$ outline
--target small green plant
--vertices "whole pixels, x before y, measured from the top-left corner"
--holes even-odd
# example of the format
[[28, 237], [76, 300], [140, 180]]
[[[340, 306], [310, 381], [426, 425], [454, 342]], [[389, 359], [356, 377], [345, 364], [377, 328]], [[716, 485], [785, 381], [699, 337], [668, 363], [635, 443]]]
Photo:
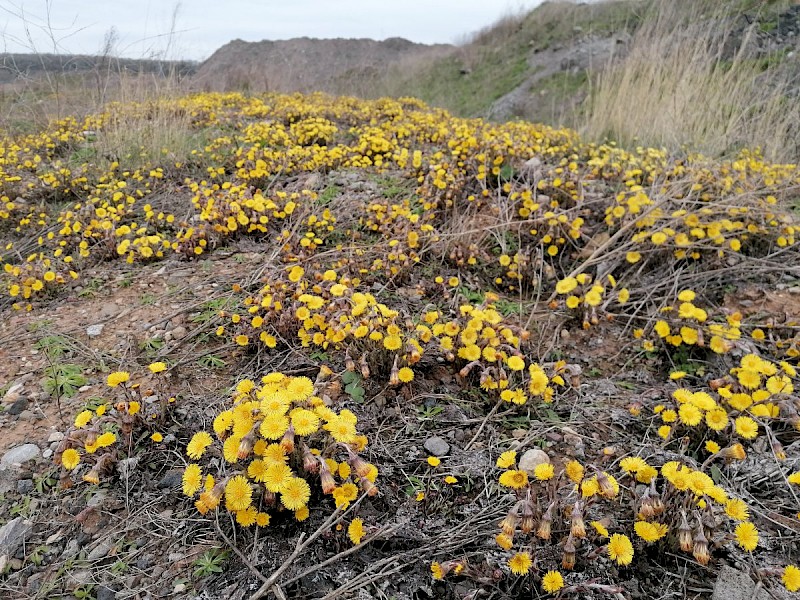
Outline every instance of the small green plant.
[[156, 337], [146, 339], [139, 343], [139, 349], [147, 355], [151, 355], [155, 353], [159, 350], [164, 346], [164, 340]]
[[34, 475], [34, 483], [36, 491], [40, 494], [43, 494], [53, 489], [57, 485], [56, 471], [55, 469], [51, 469], [39, 475]]
[[342, 380], [345, 385], [344, 391], [357, 403], [363, 403], [364, 401], [365, 390], [362, 384], [363, 380], [359, 373], [352, 371], [346, 371], [342, 376]]
[[84, 298], [91, 297], [95, 297], [100, 289], [102, 285], [102, 280], [94, 278], [87, 282], [82, 290], [78, 294], [79, 297]]
[[86, 377], [82, 374], [83, 368], [79, 365], [68, 363], [62, 364], [52, 364], [44, 369], [45, 378], [43, 384], [44, 389], [49, 395], [53, 396], [70, 398], [75, 395], [78, 389], [87, 383]]
[[33, 549], [27, 558], [27, 561], [39, 567], [44, 561], [44, 556], [49, 549], [49, 546], [45, 545], [40, 545]]
[[193, 573], [195, 577], [202, 578], [213, 574], [222, 572], [222, 566], [229, 557], [229, 552], [218, 549], [214, 549], [204, 552], [193, 564], [194, 569]]
[[201, 366], [208, 368], [223, 368], [226, 364], [224, 360], [217, 356], [212, 354], [208, 354], [199, 358], [197, 362]]
[[93, 592], [95, 586], [88, 584], [78, 588], [73, 591], [73, 595], [76, 599], [81, 600], [94, 600], [95, 596]]
[[151, 293], [145, 293], [140, 297], [139, 301], [142, 306], [150, 306], [155, 304], [156, 300], [156, 296]]
[[325, 188], [319, 195], [317, 201], [321, 206], [325, 206], [329, 204], [335, 198], [341, 193], [342, 189], [338, 185], [332, 184]]

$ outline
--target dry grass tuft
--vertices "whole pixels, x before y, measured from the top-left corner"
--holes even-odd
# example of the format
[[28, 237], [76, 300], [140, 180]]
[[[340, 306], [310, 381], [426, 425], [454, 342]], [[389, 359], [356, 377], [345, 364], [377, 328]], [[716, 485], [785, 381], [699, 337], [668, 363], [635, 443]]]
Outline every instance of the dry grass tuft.
[[625, 59], [610, 63], [597, 78], [588, 103], [585, 129], [590, 138], [613, 138], [623, 143], [637, 143], [675, 148], [687, 145], [713, 155], [731, 154], [743, 147], [760, 147], [770, 160], [785, 160], [797, 155], [797, 124], [800, 120], [800, 104], [796, 100], [798, 92], [797, 64], [785, 55], [759, 56], [752, 50], [758, 30], [736, 14], [731, 15], [729, 6], [720, 6], [715, 2], [660, 1], [655, 2], [635, 35]]

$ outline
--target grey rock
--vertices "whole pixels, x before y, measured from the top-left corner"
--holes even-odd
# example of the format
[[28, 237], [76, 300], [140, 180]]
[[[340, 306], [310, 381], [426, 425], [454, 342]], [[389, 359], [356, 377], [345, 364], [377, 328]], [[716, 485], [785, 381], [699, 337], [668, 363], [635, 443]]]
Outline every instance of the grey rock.
[[50, 443], [59, 442], [63, 440], [64, 436], [63, 432], [57, 431], [52, 431], [48, 437], [47, 442]]
[[518, 461], [518, 468], [527, 472], [529, 476], [534, 476], [534, 469], [540, 464], [549, 463], [550, 459], [546, 452], [545, 452], [540, 449], [536, 448], [527, 450]]
[[33, 411], [25, 409], [20, 414], [19, 412], [19, 417], [18, 417], [20, 421], [30, 421], [34, 419], [35, 415]]
[[127, 480], [130, 476], [135, 470], [138, 465], [139, 461], [139, 457], [133, 457], [125, 459], [119, 461], [116, 466], [117, 470], [122, 477], [122, 478]]
[[0, 556], [5, 555], [9, 556], [13, 555], [24, 540], [25, 536], [30, 532], [33, 524], [21, 517], [17, 517], [10, 521], [0, 528]]
[[87, 560], [91, 562], [99, 560], [106, 557], [111, 550], [113, 546], [109, 541], [105, 540], [101, 540], [91, 551], [87, 556]]
[[157, 485], [158, 489], [176, 488], [182, 484], [183, 470], [181, 469], [174, 469], [167, 471]]
[[28, 408], [29, 400], [25, 397], [20, 397], [8, 408], [6, 412], [11, 415], [18, 415], [26, 409]]
[[36, 594], [39, 590], [41, 588], [42, 580], [45, 574], [44, 572], [39, 572], [33, 574], [28, 577], [26, 584], [26, 590], [31, 596]]
[[16, 489], [18, 493], [22, 495], [26, 495], [34, 490], [34, 483], [32, 479], [21, 479], [17, 481]]
[[187, 334], [188, 332], [186, 328], [182, 326], [178, 326], [171, 331], [172, 337], [177, 340], [183, 339]]
[[96, 593], [96, 600], [115, 600], [117, 597], [117, 591], [111, 588], [104, 585], [102, 585], [97, 588]]
[[105, 500], [107, 496], [107, 492], [105, 489], [99, 488], [92, 495], [87, 502], [87, 507], [91, 507], [96, 508], [102, 505]]
[[53, 456], [54, 450], [50, 448], [46, 448], [42, 453], [42, 457], [46, 459], [50, 459]]
[[760, 588], [756, 594], [756, 585], [752, 580], [748, 574], [733, 568], [726, 565], [721, 568], [713, 590], [712, 600], [770, 600], [771, 596], [765, 589]]
[[41, 453], [39, 448], [36, 444], [28, 443], [13, 448], [5, 453], [0, 461], [3, 465], [12, 465], [23, 464], [39, 457]]
[[92, 572], [88, 569], [69, 570], [66, 580], [66, 583], [72, 590], [90, 583], [92, 576]]
[[439, 457], [447, 455], [449, 453], [450, 447], [449, 443], [439, 436], [434, 436], [427, 439], [424, 444], [424, 449], [431, 454]]
[[104, 324], [95, 324], [90, 326], [86, 328], [86, 333], [90, 338], [99, 337], [103, 332], [104, 328]]

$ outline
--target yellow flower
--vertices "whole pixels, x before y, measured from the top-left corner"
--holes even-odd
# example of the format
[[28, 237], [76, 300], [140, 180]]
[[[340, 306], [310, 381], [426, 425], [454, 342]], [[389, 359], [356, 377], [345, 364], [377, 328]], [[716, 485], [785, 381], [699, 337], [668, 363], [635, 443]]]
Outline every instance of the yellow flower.
[[432, 467], [437, 467], [440, 465], [441, 461], [438, 457], [432, 456], [431, 456], [427, 458], [427, 463]]
[[236, 522], [240, 525], [244, 527], [248, 527], [256, 523], [258, 518], [258, 512], [256, 508], [252, 505], [243, 510], [236, 511]]
[[569, 277], [559, 281], [556, 286], [556, 292], [559, 294], [567, 294], [574, 290], [578, 286], [578, 281], [573, 277]]
[[210, 434], [204, 431], [201, 431], [194, 434], [187, 446], [186, 452], [189, 457], [196, 460], [202, 457], [206, 448], [213, 442]]
[[496, 535], [495, 540], [498, 546], [505, 550], [509, 550], [513, 544], [513, 538], [505, 533], [500, 533]]
[[789, 592], [795, 592], [800, 591], [800, 568], [794, 565], [787, 565], [784, 569], [782, 576], [782, 581], [784, 585]]
[[532, 560], [530, 554], [527, 552], [518, 552], [508, 560], [508, 565], [513, 574], [520, 576], [525, 575], [529, 572], [532, 564]]
[[79, 464], [80, 460], [80, 454], [76, 449], [72, 448], [67, 448], [62, 454], [61, 459], [61, 463], [64, 468], [68, 470], [73, 470]]
[[116, 435], [112, 432], [105, 432], [98, 437], [95, 442], [95, 446], [98, 448], [108, 447], [116, 441]]
[[641, 253], [636, 251], [629, 251], [626, 255], [626, 261], [632, 264], [633, 264], [641, 260]]
[[263, 474], [263, 481], [268, 491], [275, 493], [282, 492], [286, 486], [294, 476], [293, 472], [289, 466], [282, 462], [273, 462], [267, 466], [266, 470]]
[[570, 480], [575, 483], [579, 483], [583, 479], [584, 473], [584, 468], [577, 460], [573, 460], [565, 465], [565, 471]]
[[737, 539], [737, 543], [746, 551], [751, 552], [757, 547], [759, 539], [759, 535], [755, 526], [750, 521], [745, 521], [738, 524], [735, 530], [735, 534]]
[[690, 426], [696, 426], [701, 422], [703, 415], [701, 411], [697, 407], [692, 404], [687, 403], [681, 405], [678, 412], [681, 422]]
[[546, 481], [551, 479], [554, 475], [554, 466], [550, 463], [541, 463], [534, 468], [534, 474], [537, 479], [541, 481]]
[[130, 377], [130, 373], [123, 371], [118, 371], [109, 374], [107, 378], [107, 385], [112, 388], [129, 381]]
[[358, 495], [358, 487], [352, 483], [344, 483], [342, 486], [335, 488], [332, 495], [334, 499], [337, 508], [347, 508], [350, 502], [354, 501]]
[[454, 484], [458, 482], [457, 478], [451, 475], [449, 475], [444, 478], [444, 482], [448, 484]]
[[514, 450], [509, 450], [502, 453], [498, 458], [496, 462], [496, 467], [506, 469], [510, 467], [515, 463], [516, 459], [517, 452]]
[[667, 337], [670, 333], [670, 329], [669, 324], [662, 320], [656, 322], [654, 327], [655, 331], [659, 336], [659, 337], [663, 338]]
[[190, 463], [184, 471], [182, 478], [183, 493], [188, 497], [192, 497], [202, 486], [202, 472], [200, 466], [195, 463]]
[[609, 537], [609, 532], [605, 525], [599, 521], [593, 521], [589, 523], [601, 537]]
[[154, 374], [161, 373], [167, 369], [166, 363], [162, 362], [155, 362], [148, 366], [149, 370]]
[[507, 364], [509, 368], [515, 371], [522, 371], [525, 367], [525, 363], [524, 359], [518, 356], [514, 355], [507, 359]]
[[799, 485], [800, 485], [800, 471], [792, 473], [788, 477], [788, 482], [792, 484]]
[[91, 419], [93, 415], [92, 411], [84, 410], [76, 416], [74, 424], [76, 428], [83, 428]]
[[726, 411], [721, 409], [715, 409], [706, 413], [706, 423], [711, 430], [722, 431], [728, 426], [728, 417]]
[[631, 541], [627, 536], [620, 534], [614, 534], [609, 538], [608, 548], [608, 552], [611, 559], [624, 566], [631, 563], [634, 555], [634, 550]]
[[737, 521], [746, 521], [749, 516], [749, 511], [745, 502], [740, 499], [734, 499], [736, 498], [728, 500], [725, 504], [725, 511], [728, 516]]
[[720, 447], [718, 443], [712, 440], [707, 440], [705, 443], [705, 448], [709, 453], [714, 454], [720, 451]]
[[443, 580], [444, 574], [441, 564], [435, 561], [431, 563], [430, 571], [431, 569], [431, 574], [434, 580]]
[[310, 511], [307, 506], [306, 506], [294, 511], [296, 521], [301, 522], [306, 520], [310, 516]]
[[755, 439], [758, 435], [758, 425], [754, 420], [746, 416], [738, 416], [735, 421], [735, 428], [737, 434], [746, 439]]
[[412, 369], [408, 367], [401, 367], [398, 372], [398, 377], [401, 382], [406, 383], [411, 382], [414, 378], [414, 373]]
[[252, 497], [252, 489], [248, 481], [244, 476], [236, 475], [229, 480], [225, 487], [225, 494], [226, 508], [232, 512], [237, 512], [245, 509], [251, 505]]
[[644, 521], [639, 521], [635, 523], [634, 528], [636, 534], [646, 542], [651, 543], [656, 541], [666, 535], [668, 529], [666, 525], [658, 523], [652, 523]]
[[295, 283], [299, 281], [303, 277], [304, 273], [304, 269], [299, 266], [294, 266], [289, 272], [288, 277], [290, 281]]
[[500, 475], [499, 480], [500, 485], [516, 489], [520, 489], [524, 487], [528, 484], [528, 476], [527, 472], [519, 470], [508, 470]]
[[300, 408], [292, 411], [290, 414], [292, 425], [297, 435], [305, 436], [310, 435], [319, 429], [319, 417], [312, 411]]
[[349, 525], [347, 530], [349, 538], [354, 545], [359, 545], [364, 535], [364, 531], [363, 522], [361, 518], [355, 518]]
[[559, 571], [549, 571], [543, 576], [542, 583], [543, 590], [547, 593], [554, 593], [562, 589], [564, 585], [563, 577]]
[[402, 345], [402, 338], [398, 335], [387, 335], [383, 340], [383, 345], [387, 350], [394, 351], [399, 349]]
[[159, 443], [163, 441], [163, 435], [159, 432], [154, 432], [150, 437], [150, 439], [154, 442]]
[[281, 502], [283, 506], [289, 510], [296, 511], [307, 505], [310, 495], [310, 485], [303, 479], [298, 477], [294, 477], [286, 483], [281, 492]]

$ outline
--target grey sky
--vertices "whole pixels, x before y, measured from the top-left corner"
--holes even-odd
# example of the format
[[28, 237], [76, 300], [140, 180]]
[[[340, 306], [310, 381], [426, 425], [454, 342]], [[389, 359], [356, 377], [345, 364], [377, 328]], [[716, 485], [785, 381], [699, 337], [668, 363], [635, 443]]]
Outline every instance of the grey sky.
[[[424, 43], [451, 43], [511, 12], [536, 7], [542, 0], [185, 0], [181, 2], [153, 0], [0, 0], [0, 52], [30, 52], [32, 44], [37, 52], [53, 52], [54, 46], [62, 53], [96, 53], [101, 49], [105, 35], [113, 26], [119, 35], [118, 54], [136, 58], [167, 54], [166, 58], [204, 59], [220, 46], [235, 38], [252, 41], [298, 37], [365, 37], [380, 39], [397, 36]], [[168, 36], [177, 4], [176, 35]]]

